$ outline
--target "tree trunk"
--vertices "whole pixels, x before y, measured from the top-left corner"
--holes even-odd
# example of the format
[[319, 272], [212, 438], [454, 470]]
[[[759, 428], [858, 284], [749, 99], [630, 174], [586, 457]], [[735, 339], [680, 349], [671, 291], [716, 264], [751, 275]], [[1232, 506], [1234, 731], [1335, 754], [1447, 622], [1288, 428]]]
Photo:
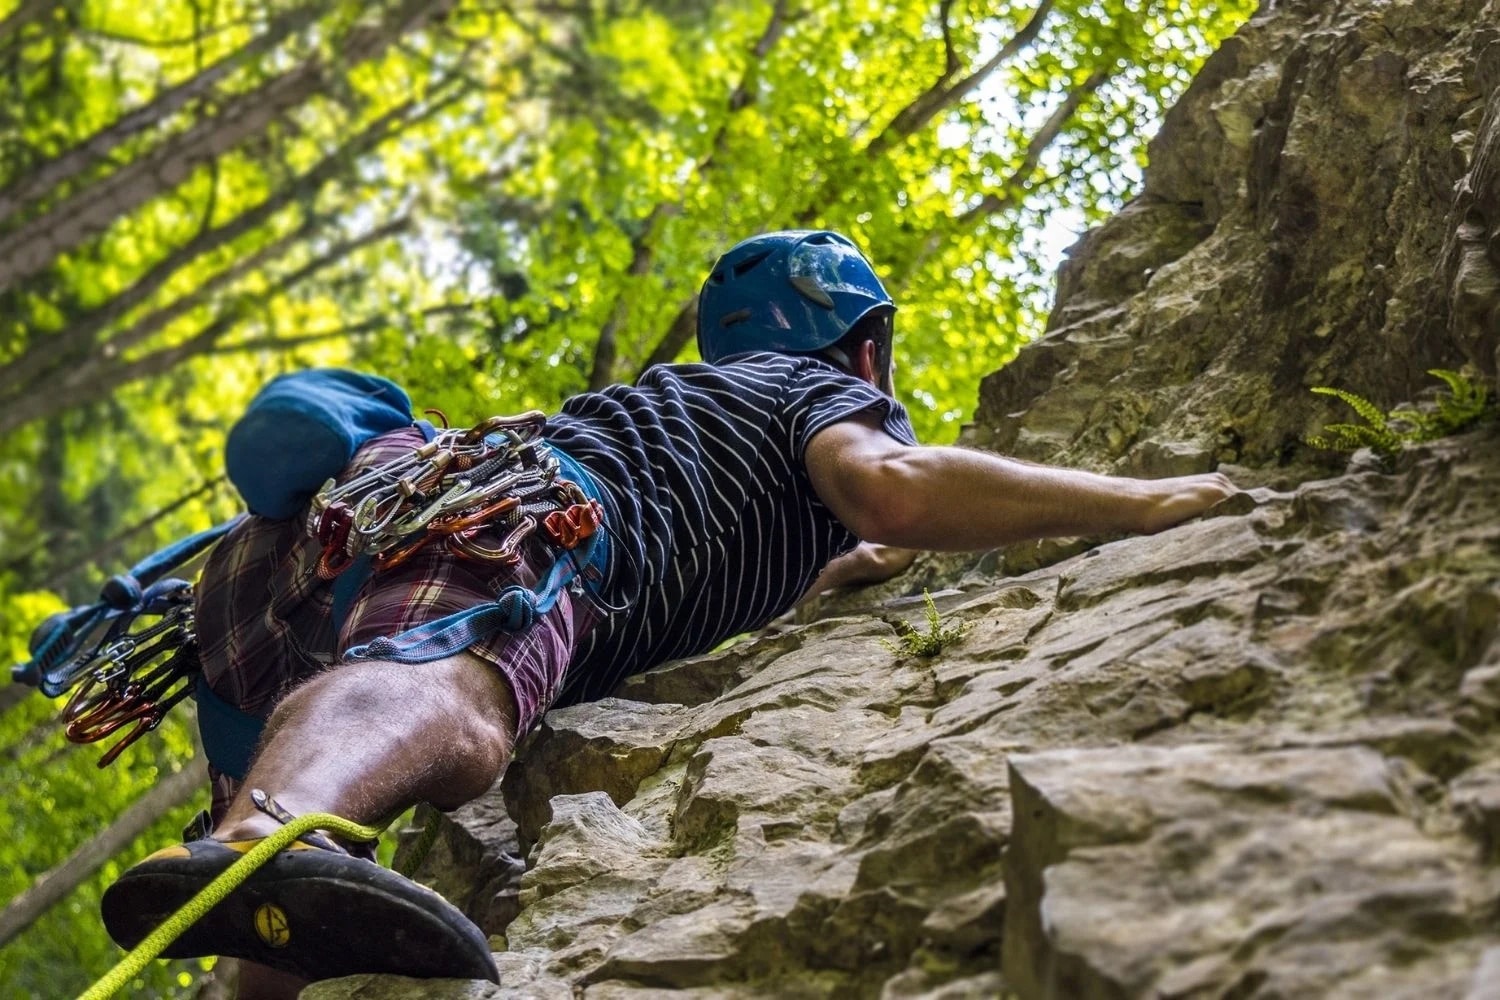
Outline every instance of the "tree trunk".
[[128, 808], [114, 823], [75, 851], [63, 863], [39, 876], [28, 889], [12, 900], [0, 914], [0, 948], [9, 942], [69, 894], [169, 810], [187, 801], [197, 791], [206, 787], [206, 775], [196, 761], [162, 781]]
[[0, 678], [0, 705], [0, 714], [6, 712], [24, 700], [36, 689], [29, 686], [9, 681], [8, 677]]

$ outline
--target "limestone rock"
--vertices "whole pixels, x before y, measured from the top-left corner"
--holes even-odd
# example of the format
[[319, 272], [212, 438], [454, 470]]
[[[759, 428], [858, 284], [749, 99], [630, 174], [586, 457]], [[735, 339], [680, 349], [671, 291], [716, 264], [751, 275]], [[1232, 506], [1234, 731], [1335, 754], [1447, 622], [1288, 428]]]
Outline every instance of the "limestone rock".
[[1471, 859], [1467, 844], [1423, 833], [1399, 775], [1378, 753], [1363, 748], [1253, 752], [1224, 744], [1055, 751], [1010, 757], [1016, 818], [1007, 863], [1009, 893], [1004, 968], [1021, 995], [1095, 997], [1230, 995], [1245, 991], [1284, 996], [1395, 996], [1459, 991], [1479, 957], [1484, 901], [1466, 875]]
[[1500, 340], [1500, 258], [1495, 237], [1500, 208], [1494, 66], [1500, 61], [1495, 0], [1341, 0], [1335, 3], [1269, 3], [1209, 60], [1152, 142], [1144, 193], [1133, 205], [1073, 247], [1059, 277], [1059, 293], [1047, 336], [985, 382], [971, 441], [1039, 461], [1063, 461], [1152, 475], [1208, 469], [1215, 461], [1262, 465], [1294, 457], [1313, 460], [1299, 441], [1337, 413], [1334, 403], [1307, 393], [1308, 386], [1336, 384], [1388, 405], [1415, 398], [1429, 381], [1424, 371], [1470, 360], [1493, 373]]

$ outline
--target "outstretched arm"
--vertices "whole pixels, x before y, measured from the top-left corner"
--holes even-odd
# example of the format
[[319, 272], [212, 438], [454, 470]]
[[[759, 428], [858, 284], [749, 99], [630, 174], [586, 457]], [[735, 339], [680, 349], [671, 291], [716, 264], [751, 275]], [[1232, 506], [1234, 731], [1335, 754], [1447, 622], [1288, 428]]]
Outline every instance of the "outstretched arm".
[[886, 435], [871, 417], [839, 422], [817, 433], [806, 450], [806, 465], [815, 492], [843, 523], [864, 540], [907, 548], [949, 551], [984, 549], [1035, 538], [1124, 532], [1153, 533], [1195, 516], [1237, 491], [1231, 482], [1219, 473], [1154, 480], [1106, 476], [1075, 470], [1025, 464], [987, 453], [954, 447], [906, 446]]

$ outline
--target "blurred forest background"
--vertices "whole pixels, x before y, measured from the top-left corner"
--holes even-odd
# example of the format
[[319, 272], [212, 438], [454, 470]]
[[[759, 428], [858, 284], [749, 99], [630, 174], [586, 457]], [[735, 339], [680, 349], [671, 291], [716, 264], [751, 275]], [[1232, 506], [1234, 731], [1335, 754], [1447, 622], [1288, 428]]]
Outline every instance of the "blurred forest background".
[[[1044, 323], [1057, 247], [1130, 197], [1150, 134], [1204, 57], [1252, 12], [1254, 0], [513, 0], [0, 0], [0, 651], [22, 662], [31, 628], [49, 612], [94, 599], [101, 581], [171, 539], [230, 516], [238, 505], [219, 474], [226, 427], [261, 381], [291, 367], [339, 363], [388, 374], [458, 422], [557, 403], [571, 393], [634, 377], [652, 363], [693, 359], [694, 294], [712, 259], [736, 240], [767, 228], [833, 227], [865, 245], [898, 302], [898, 386], [925, 440], [951, 442], [974, 403], [978, 378], [1002, 365]], [[83, 989], [119, 957], [96, 922], [97, 895], [122, 865], [171, 841], [207, 798], [196, 777], [190, 702], [103, 772], [95, 748], [69, 748], [55, 720], [57, 705], [26, 687], [0, 685], [0, 997], [68, 997]], [[135, 996], [198, 996], [208, 963], [159, 963], [136, 984]]]

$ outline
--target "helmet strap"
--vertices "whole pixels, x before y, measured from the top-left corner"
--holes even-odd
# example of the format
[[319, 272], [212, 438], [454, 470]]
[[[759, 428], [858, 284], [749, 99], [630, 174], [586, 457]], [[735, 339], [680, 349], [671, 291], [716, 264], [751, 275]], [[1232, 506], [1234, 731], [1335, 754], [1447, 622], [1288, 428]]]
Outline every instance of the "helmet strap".
[[853, 359], [842, 349], [836, 346], [830, 346], [823, 349], [820, 353], [846, 371], [852, 374], [856, 371]]

